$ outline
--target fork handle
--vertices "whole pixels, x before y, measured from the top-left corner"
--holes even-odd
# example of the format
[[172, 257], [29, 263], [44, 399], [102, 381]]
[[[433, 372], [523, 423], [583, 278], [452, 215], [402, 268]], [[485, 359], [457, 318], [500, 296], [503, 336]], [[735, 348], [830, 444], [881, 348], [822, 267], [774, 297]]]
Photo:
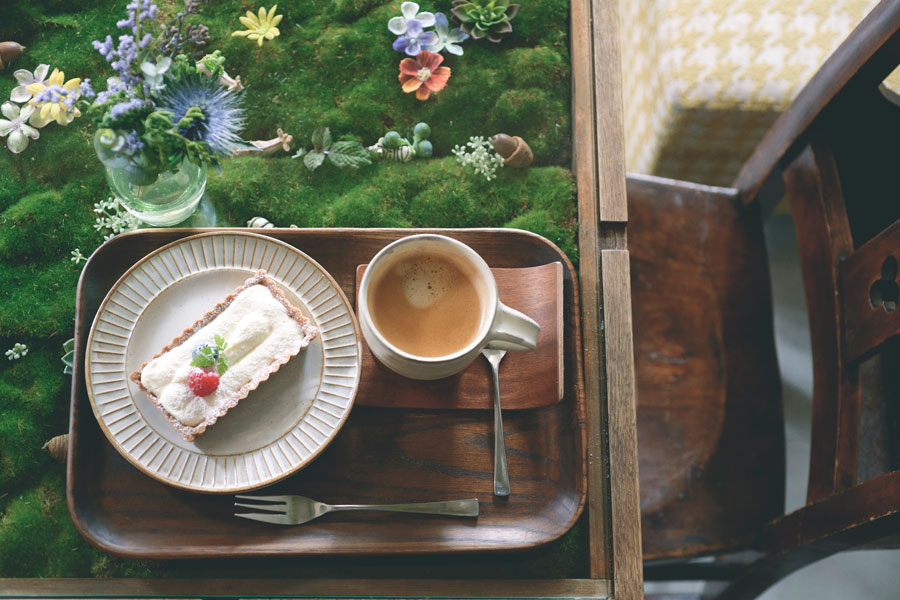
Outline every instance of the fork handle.
[[331, 505], [331, 510], [336, 511], [358, 510], [365, 511], [381, 511], [411, 513], [444, 515], [451, 516], [477, 517], [479, 512], [479, 503], [477, 498], [470, 499], [433, 502], [377, 505]]

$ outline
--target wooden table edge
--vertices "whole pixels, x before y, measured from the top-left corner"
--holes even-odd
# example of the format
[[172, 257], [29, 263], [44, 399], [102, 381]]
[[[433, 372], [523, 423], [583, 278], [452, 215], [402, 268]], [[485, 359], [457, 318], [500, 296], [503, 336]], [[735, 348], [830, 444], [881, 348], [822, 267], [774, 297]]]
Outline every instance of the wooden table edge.
[[103, 580], [55, 578], [40, 579], [0, 579], [0, 588], [6, 596], [36, 598], [67, 598], [86, 596], [95, 598], [112, 597], [140, 598], [145, 597], [282, 597], [327, 598], [442, 598], [579, 598], [599, 600], [609, 598], [610, 583], [606, 580], [590, 579], [534, 580], [516, 580], [380, 579], [113, 579]]

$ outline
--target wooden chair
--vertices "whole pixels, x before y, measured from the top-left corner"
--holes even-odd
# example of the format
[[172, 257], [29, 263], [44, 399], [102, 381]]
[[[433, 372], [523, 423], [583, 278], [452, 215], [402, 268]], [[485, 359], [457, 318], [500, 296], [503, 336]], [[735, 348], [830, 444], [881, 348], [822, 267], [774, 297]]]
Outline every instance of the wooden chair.
[[[730, 581], [721, 598], [753, 598], [789, 572], [847, 548], [891, 546], [900, 530], [900, 431], [897, 427], [900, 344], [900, 312], [897, 308], [900, 249], [900, 100], [879, 84], [900, 62], [900, 0], [883, 0], [834, 53], [761, 142], [730, 188], [713, 188], [657, 178], [628, 176], [629, 248], [631, 253], [643, 542], [646, 578], [719, 579]], [[787, 192], [796, 227], [811, 331], [814, 382], [810, 469], [806, 507], [783, 515], [784, 473], [783, 420], [772, 330], [771, 301], [761, 218], [768, 191]], [[700, 563], [688, 559], [707, 554], [719, 560]]]

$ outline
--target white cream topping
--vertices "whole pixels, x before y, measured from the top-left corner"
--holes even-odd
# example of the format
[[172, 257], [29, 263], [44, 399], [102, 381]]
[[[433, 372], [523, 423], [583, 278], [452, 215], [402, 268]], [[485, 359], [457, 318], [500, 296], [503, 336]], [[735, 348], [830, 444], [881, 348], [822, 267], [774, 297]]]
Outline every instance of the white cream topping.
[[[264, 285], [253, 285], [236, 296], [229, 306], [212, 321], [200, 329], [185, 342], [148, 363], [142, 370], [141, 381], [145, 388], [157, 397], [159, 404], [184, 425], [194, 426], [204, 421], [219, 409], [256, 375], [266, 370], [276, 358], [286, 355], [295, 355], [300, 351], [304, 337], [300, 324], [289, 316], [287, 310]], [[204, 342], [214, 346], [214, 335], [221, 335], [228, 344], [225, 354], [228, 362], [228, 369], [221, 377], [217, 391], [204, 397], [198, 397], [189, 389], [188, 380], [193, 349]]]

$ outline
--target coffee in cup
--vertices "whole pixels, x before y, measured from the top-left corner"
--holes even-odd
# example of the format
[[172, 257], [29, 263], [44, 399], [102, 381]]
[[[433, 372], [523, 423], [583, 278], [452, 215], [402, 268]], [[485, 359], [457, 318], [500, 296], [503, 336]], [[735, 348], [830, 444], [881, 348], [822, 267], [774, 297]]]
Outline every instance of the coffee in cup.
[[429, 233], [400, 239], [386, 247], [373, 258], [363, 275], [358, 302], [358, 310], [362, 332], [373, 354], [384, 364], [399, 374], [416, 379], [436, 379], [462, 371], [486, 345], [521, 351], [534, 349], [540, 328], [532, 319], [502, 304], [498, 299], [496, 282], [484, 260], [469, 247], [451, 238]]

